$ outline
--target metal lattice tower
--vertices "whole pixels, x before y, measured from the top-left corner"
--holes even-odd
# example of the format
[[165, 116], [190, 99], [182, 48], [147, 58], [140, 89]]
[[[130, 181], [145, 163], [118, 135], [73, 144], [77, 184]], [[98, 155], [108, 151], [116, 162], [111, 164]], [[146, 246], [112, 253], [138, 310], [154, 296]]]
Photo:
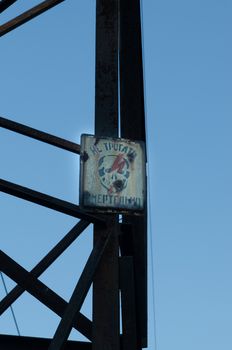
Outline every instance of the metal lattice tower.
[[[69, 215], [80, 220], [48, 254], [29, 272], [4, 252], [0, 250], [0, 270], [18, 285], [4, 298], [0, 302], [0, 316], [9, 308], [12, 303], [26, 291], [62, 318], [52, 339], [16, 336], [0, 335], [0, 348], [6, 350], [46, 350], [74, 349], [113, 350], [138, 350], [147, 346], [147, 211], [146, 204], [141, 214], [122, 213], [120, 221], [118, 213], [106, 213], [90, 212], [72, 203], [50, 196], [2, 179], [0, 183], [0, 190], [8, 194]], [[140, 4], [140, 0], [96, 0], [96, 68], [95, 101], [95, 128], [94, 133], [97, 138], [102, 136], [116, 138], [121, 137], [126, 139], [143, 141], [146, 147], [144, 104]], [[87, 227], [90, 223], [94, 223], [94, 243], [92, 251], [74, 290], [69, 302], [67, 302], [37, 278], [56, 260]], [[80, 145], [18, 123], [0, 116], [0, 126], [4, 128], [80, 155], [81, 151]], [[4, 35], [60, 3], [65, 0], [47, 0], [0, 26], [0, 36]], [[83, 315], [80, 310], [89, 289], [93, 283], [93, 300], [92, 321]], [[73, 327], [87, 338], [89, 342], [67, 341]], [[18, 0], [1, 0], [0, 5], [0, 12], [4, 11]], [[119, 328], [120, 307], [122, 316], [122, 335]]]

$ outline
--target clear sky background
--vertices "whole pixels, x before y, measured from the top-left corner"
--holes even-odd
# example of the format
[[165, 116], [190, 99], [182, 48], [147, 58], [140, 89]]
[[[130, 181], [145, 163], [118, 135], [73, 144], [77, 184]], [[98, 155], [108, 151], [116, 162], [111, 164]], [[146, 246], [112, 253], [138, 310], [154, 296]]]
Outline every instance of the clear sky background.
[[[150, 197], [149, 260], [149, 350], [153, 350], [156, 342], [158, 350], [232, 350], [232, 281], [231, 277], [232, 255], [232, 224], [231, 220], [232, 196], [231, 132], [232, 128], [231, 84], [232, 80], [231, 18], [232, 4], [230, 0], [161, 1], [142, 0], [147, 129], [148, 140]], [[8, 34], [0, 39], [0, 115], [33, 127], [79, 143], [81, 133], [94, 133], [95, 0], [68, 0], [48, 12]], [[78, 203], [79, 160], [77, 156], [5, 130], [0, 130], [0, 177], [74, 203]], [[73, 227], [78, 220], [1, 193], [0, 198], [0, 223], [1, 249], [29, 270]], [[88, 230], [41, 276], [41, 280], [67, 300], [71, 294], [91, 249], [92, 231]], [[13, 306], [22, 335], [52, 337], [60, 319], [26, 292]], [[1, 23], [38, 3], [32, 0], [20, 0], [1, 16]], [[0, 318], [0, 333], [17, 334], [11, 315], [8, 311]], [[81, 310], [91, 318], [90, 294]], [[84, 339], [74, 331], [70, 334], [72, 339]], [[15, 284], [6, 277], [7, 285], [9, 289]], [[3, 287], [0, 282], [0, 297], [4, 296]], [[151, 298], [154, 287], [155, 307]], [[154, 271], [154, 283], [152, 287], [152, 275]]]

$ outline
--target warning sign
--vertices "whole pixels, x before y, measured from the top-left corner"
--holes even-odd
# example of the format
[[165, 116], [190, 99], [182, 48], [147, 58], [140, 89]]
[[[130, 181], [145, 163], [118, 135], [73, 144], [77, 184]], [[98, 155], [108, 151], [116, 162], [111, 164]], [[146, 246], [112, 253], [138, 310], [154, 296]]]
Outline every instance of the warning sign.
[[91, 208], [106, 212], [114, 212], [139, 211], [143, 210], [144, 206], [146, 192], [145, 188], [146, 184], [145, 177], [145, 155], [143, 142], [136, 142], [128, 140], [116, 138], [105, 138], [107, 137], [98, 138], [94, 136], [85, 134], [81, 136], [81, 158], [80, 193], [80, 205], [83, 207], [91, 209]]

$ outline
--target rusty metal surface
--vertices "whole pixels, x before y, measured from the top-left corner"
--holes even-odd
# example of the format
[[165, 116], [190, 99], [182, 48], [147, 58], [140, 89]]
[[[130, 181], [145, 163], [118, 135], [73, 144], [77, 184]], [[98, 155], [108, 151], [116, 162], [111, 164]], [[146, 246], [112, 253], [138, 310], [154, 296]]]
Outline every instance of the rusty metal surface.
[[134, 212], [143, 210], [145, 201], [145, 159], [144, 144], [141, 142], [137, 142], [124, 139], [95, 137], [90, 135], [82, 135], [81, 142], [81, 159], [80, 194], [80, 205], [87, 208], [97, 209], [106, 212], [126, 212], [130, 211]]
[[80, 154], [80, 145], [79, 145], [75, 143], [56, 136], [41, 131], [16, 122], [2, 117], [0, 117], [0, 127], [2, 127], [6, 129], [23, 135], [54, 146], [74, 153], [76, 154]]
[[0, 37], [8, 33], [18, 27], [29, 21], [48, 10], [64, 1], [65, 0], [46, 0], [30, 9], [27, 11], [0, 26]]

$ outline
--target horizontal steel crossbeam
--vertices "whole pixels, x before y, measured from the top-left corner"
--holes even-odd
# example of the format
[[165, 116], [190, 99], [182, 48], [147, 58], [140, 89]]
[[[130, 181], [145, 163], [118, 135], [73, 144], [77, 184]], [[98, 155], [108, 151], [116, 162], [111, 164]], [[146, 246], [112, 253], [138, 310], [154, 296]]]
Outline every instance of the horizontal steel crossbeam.
[[[47, 350], [52, 339], [31, 337], [6, 335], [0, 335], [0, 349], [9, 350], [33, 350], [31, 349], [38, 350]], [[92, 348], [92, 344], [87, 342], [75, 341], [67, 341], [66, 345], [65, 346], [65, 350], [91, 350]]]
[[41, 131], [27, 126], [8, 119], [1, 117], [0, 118], [0, 127], [2, 127], [9, 130], [23, 135], [40, 141], [68, 151], [72, 152], [76, 154], [80, 154], [80, 145], [75, 143], [56, 136]]
[[57, 211], [71, 216], [91, 222], [91, 223], [102, 224], [106, 221], [103, 216], [97, 216], [86, 213], [81, 210], [79, 206], [69, 202], [56, 198], [28, 188], [10, 182], [2, 179], [0, 179], [0, 191], [17, 197], [43, 206]]

